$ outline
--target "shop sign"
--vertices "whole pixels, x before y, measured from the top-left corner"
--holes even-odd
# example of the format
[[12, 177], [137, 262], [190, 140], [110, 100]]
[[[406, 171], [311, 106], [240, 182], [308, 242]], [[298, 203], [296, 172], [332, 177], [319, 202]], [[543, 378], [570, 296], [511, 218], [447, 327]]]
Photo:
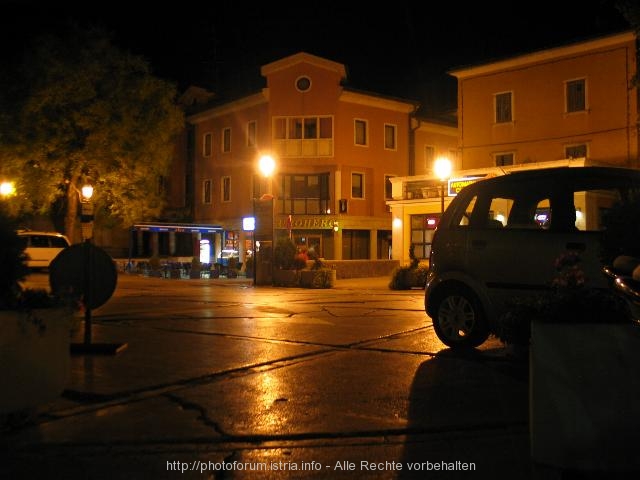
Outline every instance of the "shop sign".
[[276, 221], [276, 228], [281, 229], [333, 229], [336, 218], [325, 216], [312, 217], [306, 216], [291, 216], [287, 217], [278, 217]]
[[449, 179], [448, 182], [448, 196], [455, 196], [465, 187], [485, 177], [463, 177], [465, 178]]

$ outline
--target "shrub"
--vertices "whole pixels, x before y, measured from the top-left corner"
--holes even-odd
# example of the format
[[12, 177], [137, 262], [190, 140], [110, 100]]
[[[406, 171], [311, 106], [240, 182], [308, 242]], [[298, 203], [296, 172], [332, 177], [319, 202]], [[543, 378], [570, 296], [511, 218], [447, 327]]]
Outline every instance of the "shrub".
[[276, 244], [274, 252], [274, 267], [283, 270], [294, 269], [295, 265], [296, 247], [293, 241], [288, 238], [280, 238]]
[[393, 290], [408, 290], [412, 288], [425, 288], [428, 271], [428, 267], [425, 265], [419, 265], [412, 262], [412, 264], [408, 266], [403, 266], [396, 268], [392, 274], [392, 277], [389, 284], [389, 288]]

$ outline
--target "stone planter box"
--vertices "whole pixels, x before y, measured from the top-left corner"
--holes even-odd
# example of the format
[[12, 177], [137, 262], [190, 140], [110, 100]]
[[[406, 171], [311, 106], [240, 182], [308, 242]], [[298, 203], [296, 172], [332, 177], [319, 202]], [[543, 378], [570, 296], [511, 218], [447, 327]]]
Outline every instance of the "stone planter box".
[[548, 324], [532, 322], [530, 361], [530, 427], [532, 459], [537, 462], [565, 469], [575, 469], [589, 471], [626, 471], [640, 469], [640, 459], [636, 452], [640, 441], [640, 327], [635, 325], [591, 324]]
[[70, 375], [70, 337], [73, 317], [71, 311], [65, 308], [48, 308], [46, 309], [35, 309], [30, 312], [0, 311], [0, 383], [2, 390], [0, 397], [0, 415], [34, 408], [54, 400], [62, 393]]
[[336, 270], [325, 268], [313, 270], [300, 270], [300, 286], [306, 288], [331, 288], [335, 285], [336, 277]]
[[288, 287], [298, 287], [300, 284], [300, 278], [298, 270], [289, 270], [273, 269], [272, 275], [273, 279], [273, 283], [275, 286]]

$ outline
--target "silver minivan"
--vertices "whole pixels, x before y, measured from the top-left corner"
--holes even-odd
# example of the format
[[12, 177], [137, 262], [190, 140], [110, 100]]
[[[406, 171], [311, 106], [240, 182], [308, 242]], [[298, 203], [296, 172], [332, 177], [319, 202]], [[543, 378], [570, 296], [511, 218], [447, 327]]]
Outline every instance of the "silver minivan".
[[19, 230], [18, 235], [22, 241], [27, 257], [27, 266], [33, 269], [44, 268], [48, 268], [51, 262], [59, 253], [70, 245], [70, 243], [67, 237], [57, 232], [48, 232], [25, 230]]
[[451, 202], [442, 217], [433, 237], [425, 294], [425, 311], [433, 320], [435, 332], [441, 341], [451, 347], [477, 347], [495, 332], [497, 319], [505, 312], [508, 299], [539, 293], [549, 288], [555, 273], [556, 260], [569, 253], [579, 254], [587, 285], [606, 288], [608, 282], [602, 272], [600, 239], [603, 227], [603, 219], [608, 209], [640, 192], [640, 170], [611, 167], [561, 167], [555, 168], [519, 171], [479, 181], [464, 188]]

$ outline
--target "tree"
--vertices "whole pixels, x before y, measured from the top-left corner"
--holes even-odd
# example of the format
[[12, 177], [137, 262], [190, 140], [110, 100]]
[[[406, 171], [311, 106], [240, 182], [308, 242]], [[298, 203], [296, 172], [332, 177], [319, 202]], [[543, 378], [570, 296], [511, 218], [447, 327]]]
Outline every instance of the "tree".
[[108, 35], [98, 29], [82, 30], [75, 27], [70, 35], [40, 37], [16, 67], [3, 75], [0, 85], [0, 179], [6, 177], [15, 180], [18, 195], [13, 199], [14, 211], [22, 214], [51, 212], [55, 208], [64, 216], [65, 232], [72, 240], [76, 238], [79, 192], [84, 182], [91, 182], [94, 186], [94, 204], [109, 216], [127, 225], [143, 219], [152, 219], [158, 216], [163, 206], [163, 193], [158, 180], [166, 175], [174, 152], [176, 135], [184, 125], [184, 115], [175, 102], [177, 90], [173, 84], [153, 76], [149, 66], [143, 58], [120, 50], [113, 45]]

